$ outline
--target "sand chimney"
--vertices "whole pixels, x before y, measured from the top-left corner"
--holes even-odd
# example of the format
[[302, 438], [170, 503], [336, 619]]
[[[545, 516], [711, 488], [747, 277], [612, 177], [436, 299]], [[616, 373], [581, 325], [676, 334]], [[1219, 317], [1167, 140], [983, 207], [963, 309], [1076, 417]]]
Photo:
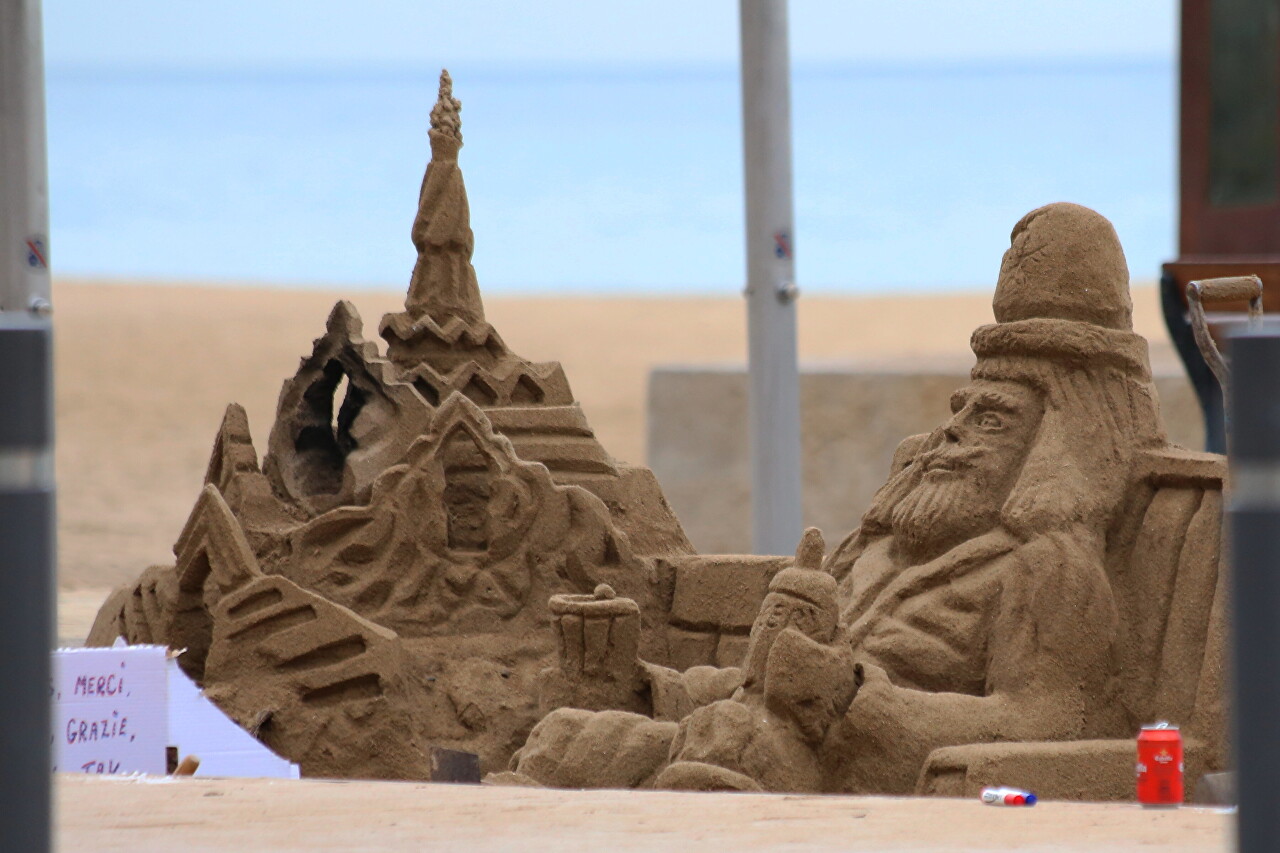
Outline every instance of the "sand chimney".
[[452, 96], [452, 81], [446, 69], [441, 71], [438, 99], [430, 114], [431, 126], [429, 133], [431, 154], [420, 192], [418, 211], [410, 234], [418, 253], [405, 303], [407, 313], [414, 317], [428, 316], [441, 325], [454, 316], [469, 324], [483, 323], [484, 314], [475, 272], [470, 261], [474, 245], [474, 238], [469, 219], [469, 206], [462, 174], [457, 161], [462, 142], [460, 115], [461, 102]]

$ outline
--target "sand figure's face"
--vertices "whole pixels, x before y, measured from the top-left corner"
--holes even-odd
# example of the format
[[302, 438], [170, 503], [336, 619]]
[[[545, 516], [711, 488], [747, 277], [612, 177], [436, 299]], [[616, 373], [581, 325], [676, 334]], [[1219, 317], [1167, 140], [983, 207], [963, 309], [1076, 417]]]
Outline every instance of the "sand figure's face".
[[838, 609], [834, 600], [817, 604], [785, 592], [775, 591], [769, 593], [765, 598], [752, 628], [749, 647], [744, 665], [747, 672], [747, 685], [763, 680], [769, 652], [777, 635], [787, 628], [794, 628], [816, 642], [829, 643], [834, 640], [838, 626]]
[[1040, 393], [1021, 383], [978, 380], [959, 390], [952, 398], [952, 416], [940, 430], [939, 443], [916, 460], [922, 471], [919, 484], [894, 507], [891, 518], [893, 530], [902, 551], [915, 561], [930, 560], [956, 545], [995, 527], [1036, 435], [1044, 410]]
[[831, 642], [837, 626], [837, 613], [833, 602], [822, 605], [815, 604], [801, 598], [780, 592], [771, 592], [763, 603], [754, 628], [764, 632], [776, 633], [788, 627], [794, 627], [806, 636], [820, 642]]

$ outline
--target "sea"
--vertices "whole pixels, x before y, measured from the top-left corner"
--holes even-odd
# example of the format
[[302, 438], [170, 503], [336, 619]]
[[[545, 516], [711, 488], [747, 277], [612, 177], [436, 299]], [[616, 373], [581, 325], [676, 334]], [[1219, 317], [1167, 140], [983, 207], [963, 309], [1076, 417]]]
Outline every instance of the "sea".
[[[46, 74], [52, 267], [62, 275], [348, 289], [404, 287], [415, 259], [409, 233], [428, 150], [428, 115], [436, 97], [438, 68], [158, 68], [53, 66]], [[881, 293], [990, 288], [1013, 223], [1036, 206], [1064, 199], [1094, 207], [1117, 225], [1134, 279], [1152, 279], [1176, 250], [1176, 66], [1172, 60], [1045, 60], [1014, 63], [795, 65], [791, 81], [795, 221], [792, 242], [801, 292]], [[484, 293], [736, 295], [745, 281], [739, 71], [727, 64], [690, 67], [572, 65], [450, 68], [464, 123], [462, 156], [476, 241], [474, 261]]]

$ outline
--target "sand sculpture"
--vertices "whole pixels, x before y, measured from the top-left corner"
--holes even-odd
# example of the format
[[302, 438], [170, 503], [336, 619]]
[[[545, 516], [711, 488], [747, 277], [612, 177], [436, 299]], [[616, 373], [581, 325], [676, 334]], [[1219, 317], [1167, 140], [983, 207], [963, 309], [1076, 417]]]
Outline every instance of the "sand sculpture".
[[[554, 655], [547, 601], [556, 592], [590, 593], [603, 582], [654, 614], [655, 557], [692, 551], [650, 471], [614, 461], [596, 440], [558, 363], [534, 364], [512, 353], [485, 318], [471, 258], [473, 239], [458, 153], [461, 146], [460, 107], [446, 72], [431, 117], [431, 153], [411, 234], [418, 254], [403, 312], [386, 316], [379, 327], [388, 352], [363, 338], [361, 319], [351, 304], [340, 301], [295, 376], [284, 383], [265, 456], [259, 464], [243, 409], [230, 405], [216, 438], [202, 493], [174, 549], [176, 566], [154, 566], [104, 604], [88, 642], [108, 645], [117, 637], [187, 649], [179, 661], [223, 709], [309, 775], [426, 778], [428, 743], [477, 752], [487, 766], [501, 767], [538, 717], [538, 673]], [[665, 661], [663, 649], [646, 647], [646, 653]]]
[[533, 364], [511, 352], [486, 320], [471, 259], [473, 238], [460, 166], [460, 108], [445, 72], [431, 117], [431, 154], [411, 235], [418, 254], [403, 311], [382, 319], [383, 356], [349, 303], [339, 303], [295, 376], [286, 381], [261, 465], [241, 408], [230, 405], [216, 438], [203, 490], [174, 548], [176, 565], [152, 567], [105, 602], [88, 642], [162, 642], [185, 650], [179, 661], [225, 711], [309, 775], [427, 779], [430, 744], [476, 752], [493, 782], [545, 785], [808, 791], [966, 792], [988, 772], [1057, 796], [1122, 797], [1131, 791], [1133, 731], [1159, 716], [1185, 725], [1192, 773], [1224, 764], [1221, 684], [1223, 581], [1218, 566], [1223, 460], [1169, 446], [1161, 428], [1144, 341], [1132, 332], [1127, 265], [1111, 224], [1089, 209], [1060, 203], [1031, 212], [1015, 227], [995, 291], [995, 323], [975, 331], [973, 381], [952, 398], [953, 417], [932, 433], [905, 439], [863, 523], [828, 555], [820, 532], [807, 531], [794, 558], [695, 555], [650, 471], [613, 460], [595, 439], [558, 363]]
[[[806, 534], [794, 566], [774, 576], [751, 632], [749, 652], [741, 668], [695, 668], [680, 673], [641, 661], [627, 667], [649, 707], [612, 710], [557, 709], [540, 722], [498, 783], [734, 790], [961, 793], [986, 771], [991, 783], [1028, 784], [1057, 796], [1130, 797], [1135, 725], [1160, 714], [1181, 723], [1195, 747], [1189, 773], [1218, 768], [1224, 763], [1221, 666], [1224, 594], [1218, 568], [1223, 459], [1173, 448], [1164, 438], [1144, 340], [1132, 332], [1127, 265], [1111, 224], [1088, 208], [1058, 203], [1031, 212], [1015, 226], [993, 299], [996, 322], [974, 332], [972, 381], [951, 398], [953, 416], [933, 432], [903, 441], [886, 482], [856, 529], [823, 562], [816, 530]], [[561, 665], [573, 673], [578, 659], [602, 656], [588, 638]]]

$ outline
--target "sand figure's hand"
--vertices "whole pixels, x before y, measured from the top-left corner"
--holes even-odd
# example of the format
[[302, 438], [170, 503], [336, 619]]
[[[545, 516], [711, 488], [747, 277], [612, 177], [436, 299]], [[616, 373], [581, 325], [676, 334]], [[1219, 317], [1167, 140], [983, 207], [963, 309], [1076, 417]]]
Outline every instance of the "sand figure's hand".
[[821, 529], [814, 527], [808, 527], [804, 532], [795, 552], [795, 568], [821, 571], [825, 550], [825, 542]]
[[830, 644], [816, 642], [794, 628], [787, 628], [778, 635], [769, 654], [763, 691], [766, 706], [780, 716], [791, 719], [806, 742], [816, 745], [824, 739], [830, 727], [846, 713], [862, 685], [864, 674], [861, 668], [854, 663], [851, 650], [841, 638]]

